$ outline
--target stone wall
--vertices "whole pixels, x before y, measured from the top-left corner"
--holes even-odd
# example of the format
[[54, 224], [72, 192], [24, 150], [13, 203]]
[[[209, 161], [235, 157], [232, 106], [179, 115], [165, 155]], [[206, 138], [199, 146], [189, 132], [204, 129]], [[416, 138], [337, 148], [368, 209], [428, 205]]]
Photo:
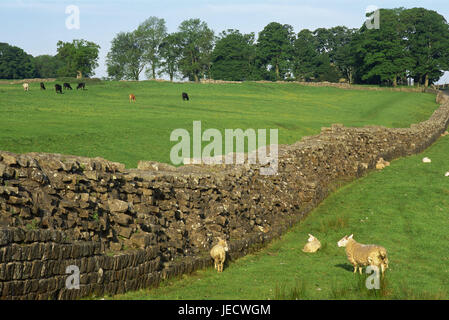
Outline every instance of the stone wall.
[[[449, 122], [449, 100], [440, 92], [436, 99], [441, 105], [428, 120], [407, 128], [394, 129], [376, 126], [349, 128], [338, 125], [323, 129], [319, 135], [304, 138], [295, 144], [279, 146], [278, 174], [274, 176], [260, 176], [260, 165], [188, 165], [177, 168], [156, 162], [142, 162], [137, 169], [126, 169], [124, 165], [99, 158], [93, 159], [66, 155], [33, 153], [19, 155], [0, 151], [0, 298], [5, 299], [72, 299], [94, 294], [113, 294], [156, 285], [162, 279], [212, 265], [208, 252], [217, 237], [227, 238], [230, 245], [229, 260], [245, 255], [251, 250], [280, 235], [293, 223], [302, 218], [331, 192], [336, 182], [351, 180], [374, 168], [379, 157], [389, 160], [423, 151], [445, 131]], [[81, 275], [81, 289], [65, 290], [66, 267], [72, 265], [79, 266]]]

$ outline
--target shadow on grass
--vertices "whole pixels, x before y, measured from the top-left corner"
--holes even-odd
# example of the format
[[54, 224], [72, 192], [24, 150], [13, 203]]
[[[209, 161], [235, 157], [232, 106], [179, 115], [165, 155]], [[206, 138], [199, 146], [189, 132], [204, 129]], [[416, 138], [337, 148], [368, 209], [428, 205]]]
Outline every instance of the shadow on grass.
[[341, 268], [348, 271], [353, 272], [354, 268], [352, 265], [346, 263], [344, 264], [336, 264], [335, 267]]

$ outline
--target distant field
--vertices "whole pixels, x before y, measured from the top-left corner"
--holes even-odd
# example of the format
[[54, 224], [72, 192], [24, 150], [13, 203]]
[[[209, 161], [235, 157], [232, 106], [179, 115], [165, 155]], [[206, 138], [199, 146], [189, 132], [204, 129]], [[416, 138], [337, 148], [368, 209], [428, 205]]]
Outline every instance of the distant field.
[[[170, 142], [170, 133], [177, 128], [183, 128], [192, 133], [192, 121], [202, 120], [202, 131], [208, 128], [216, 128], [223, 132], [225, 128], [279, 129], [279, 143], [284, 144], [294, 143], [306, 135], [318, 134], [322, 126], [328, 126], [333, 123], [342, 123], [348, 126], [383, 125], [390, 127], [405, 127], [428, 118], [436, 108], [435, 96], [431, 94], [397, 92], [345, 90], [333, 88], [322, 88], [306, 87], [295, 84], [263, 84], [251, 83], [214, 85], [210, 84], [146, 82], [104, 82], [88, 84], [86, 91], [67, 91], [62, 95], [57, 95], [54, 90], [54, 83], [47, 83], [47, 91], [39, 91], [39, 83], [32, 83], [29, 92], [24, 92], [21, 85], [0, 84], [0, 149], [17, 153], [34, 152], [44, 152], [68, 154], [91, 157], [99, 156], [114, 161], [125, 163], [129, 167], [136, 167], [139, 160], [152, 160], [169, 163], [170, 149], [177, 142]], [[190, 102], [183, 102], [180, 95], [185, 90], [191, 97]], [[136, 104], [129, 104], [128, 93], [134, 93], [137, 98]]]

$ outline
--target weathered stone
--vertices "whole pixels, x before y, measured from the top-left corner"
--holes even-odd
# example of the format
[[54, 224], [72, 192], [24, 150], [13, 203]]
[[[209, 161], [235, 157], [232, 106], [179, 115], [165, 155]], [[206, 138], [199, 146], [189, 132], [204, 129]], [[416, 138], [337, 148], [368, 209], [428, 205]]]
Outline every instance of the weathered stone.
[[123, 213], [127, 211], [129, 207], [128, 203], [127, 202], [116, 199], [110, 199], [112, 200], [108, 200], [108, 202], [109, 210], [114, 213], [116, 212]]

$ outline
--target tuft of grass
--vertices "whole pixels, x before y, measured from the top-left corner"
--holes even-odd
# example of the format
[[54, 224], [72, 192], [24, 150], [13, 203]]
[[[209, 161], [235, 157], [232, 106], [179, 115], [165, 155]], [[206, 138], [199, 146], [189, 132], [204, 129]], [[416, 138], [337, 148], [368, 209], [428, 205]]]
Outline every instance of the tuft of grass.
[[280, 285], [276, 285], [274, 292], [274, 300], [301, 300], [306, 299], [307, 296], [306, 283], [305, 281], [298, 279], [297, 279], [293, 288], [287, 289], [284, 283]]

